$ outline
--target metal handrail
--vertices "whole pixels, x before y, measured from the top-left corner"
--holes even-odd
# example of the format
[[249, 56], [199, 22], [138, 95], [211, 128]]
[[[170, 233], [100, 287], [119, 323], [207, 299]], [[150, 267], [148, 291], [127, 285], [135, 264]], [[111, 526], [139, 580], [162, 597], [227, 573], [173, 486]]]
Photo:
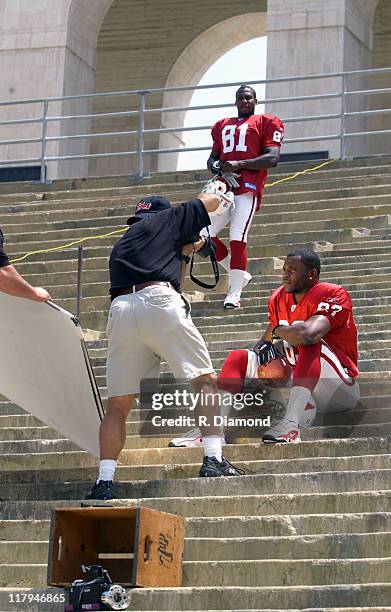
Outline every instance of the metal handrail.
[[[234, 82], [192, 86], [180, 86], [153, 88], [148, 88], [132, 90], [111, 92], [105, 92], [90, 94], [83, 94], [43, 98], [29, 99], [23, 99], [12, 101], [0, 101], [0, 106], [4, 105], [17, 104], [38, 103], [47, 100], [51, 102], [78, 99], [85, 99], [101, 97], [135, 95], [151, 93], [182, 91], [194, 91], [206, 89], [213, 89], [240, 86], [242, 83], [240, 80]], [[348, 71], [313, 75], [307, 75], [292, 77], [281, 77], [261, 80], [247, 81], [245, 83], [251, 85], [264, 84], [269, 84], [307, 80], [312, 80], [328, 78], [335, 78], [345, 76], [355, 76], [369, 74], [375, 74], [391, 73], [391, 67], [386, 68], [368, 69]]]
[[[145, 126], [146, 117], [150, 115], [222, 108], [232, 108], [233, 104], [219, 104], [188, 106], [165, 106], [148, 108], [146, 100], [148, 94], [204, 90], [240, 86], [239, 82], [191, 86], [181, 86], [89, 94], [10, 101], [1, 101], [0, 106], [11, 106], [31, 104], [43, 104], [41, 117], [11, 119], [0, 121], [0, 126], [42, 124], [41, 137], [0, 140], [0, 146], [27, 144], [40, 144], [40, 156], [27, 159], [1, 160], [0, 166], [22, 165], [39, 162], [41, 169], [41, 182], [46, 182], [46, 163], [54, 161], [119, 157], [137, 155], [138, 161], [138, 175], [144, 176], [144, 156], [149, 155], [209, 150], [209, 147], [145, 148], [144, 139], [147, 135], [207, 130], [211, 127], [206, 125], [186, 127], [182, 126], [151, 128]], [[335, 119], [341, 121], [339, 133], [285, 139], [286, 144], [334, 140], [340, 140], [340, 157], [344, 159], [346, 139], [352, 137], [385, 134], [389, 134], [391, 130], [381, 130], [346, 132], [346, 121], [349, 117], [372, 116], [391, 113], [391, 108], [363, 111], [347, 111], [346, 104], [348, 95], [391, 93], [391, 88], [379, 88], [349, 91], [346, 85], [348, 77], [391, 73], [391, 68], [380, 68], [323, 74], [249, 81], [248, 85], [259, 85], [336, 78], [341, 78], [341, 87], [339, 91], [320, 94], [261, 99], [258, 104], [271, 104], [336, 99], [341, 99], [341, 111], [330, 114], [321, 114], [282, 118], [287, 123], [295, 123]], [[66, 155], [47, 155], [47, 144], [53, 142], [62, 142], [68, 140], [87, 140], [100, 137], [105, 138], [111, 136], [137, 136], [136, 146], [131, 150], [100, 153], [85, 153]], [[136, 96], [139, 101], [139, 110], [77, 114], [49, 115], [49, 107], [51, 103], [75, 100], [115, 97]], [[137, 117], [139, 128], [130, 130], [120, 130], [109, 132], [93, 132], [77, 134], [47, 136], [48, 124], [72, 120], [98, 120], [104, 117]]]

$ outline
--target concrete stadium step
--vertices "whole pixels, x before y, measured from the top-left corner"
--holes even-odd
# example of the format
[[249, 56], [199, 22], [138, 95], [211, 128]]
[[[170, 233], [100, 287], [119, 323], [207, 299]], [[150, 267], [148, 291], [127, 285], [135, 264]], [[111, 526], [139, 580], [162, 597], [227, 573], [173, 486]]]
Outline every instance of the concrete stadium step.
[[[352, 261], [359, 253], [362, 260], [371, 255], [387, 255], [390, 250], [390, 241], [382, 240], [372, 240], [371, 242], [361, 243], [340, 243], [337, 249], [330, 245], [330, 251], [321, 251], [321, 262], [324, 269], [336, 258], [345, 263]], [[307, 242], [291, 237], [289, 244], [281, 245], [271, 243], [268, 236], [266, 244], [262, 237], [254, 235], [248, 249], [249, 258], [265, 258], [269, 260], [273, 257], [283, 260], [288, 252], [304, 246], [319, 250], [319, 243], [313, 241]], [[99, 238], [96, 242], [93, 237], [84, 242], [83, 250], [89, 249], [91, 244], [95, 244], [95, 250], [94, 257], [103, 256], [106, 248], [110, 249], [120, 234], [115, 237]], [[87, 235], [84, 230], [70, 231], [64, 232], [70, 236], [63, 235], [60, 240], [45, 242], [46, 248], [62, 247], [75, 239], [83, 238]], [[26, 245], [17, 245], [10, 246], [9, 253], [16, 246], [16, 252], [10, 256], [17, 258], [20, 254], [20, 250], [23, 246], [26, 253], [35, 248], [31, 242]], [[116, 231], [116, 227], [111, 225], [101, 230], [94, 230], [96, 237], [103, 232], [108, 233]], [[25, 240], [26, 233], [15, 236]], [[202, 259], [195, 262], [202, 267]], [[60, 249], [59, 254], [65, 250]], [[30, 270], [34, 273], [34, 267]]]
[[[387, 437], [360, 439], [355, 438], [318, 440], [316, 443], [303, 441], [300, 446], [272, 445], [260, 444], [258, 439], [246, 444], [228, 444], [224, 451], [228, 459], [235, 464], [241, 461], [275, 461], [325, 457], [346, 457], [386, 455], [391, 453], [391, 439]], [[13, 454], [9, 453], [1, 457], [3, 470], [34, 470], [59, 469], [61, 470], [97, 466], [97, 460], [82, 450], [65, 452], [60, 449], [54, 452], [48, 448], [48, 452], [34, 453], [26, 452], [24, 458], [20, 452]], [[149, 448], [145, 445], [138, 449], [125, 448], [120, 455], [120, 464], [125, 466], [164, 465], [170, 464], [179, 465], [192, 463], [200, 464], [202, 460], [202, 448], [169, 448], [167, 442], [160, 447], [156, 446]]]
[[[308, 560], [303, 559], [293, 560], [284, 559], [240, 561], [184, 561], [183, 568], [183, 586], [201, 585], [206, 586], [225, 586], [230, 587], [234, 586], [247, 587], [295, 585], [328, 585], [333, 581], [340, 584], [345, 584], [359, 581], [363, 583], [378, 581], [386, 583], [389, 578], [391, 559], [382, 558], [376, 559], [344, 559], [342, 563], [337, 559]], [[1, 586], [7, 586], [13, 580], [27, 585], [33, 583], [39, 586], [44, 586], [47, 578], [46, 564], [35, 563], [30, 565], [27, 560], [24, 564], [0, 564], [1, 580]], [[34, 548], [38, 549], [37, 543]]]
[[[208, 345], [208, 348], [212, 350], [223, 350], [227, 347], [232, 346], [233, 341], [239, 349], [242, 343], [249, 343], [255, 339], [259, 339], [261, 333], [266, 327], [265, 323], [256, 325], [251, 324], [240, 324], [236, 326], [226, 326], [233, 329], [228, 329], [224, 332], [218, 331], [213, 331], [213, 328], [204, 326], [198, 326], [199, 331], [204, 337]], [[391, 332], [389, 324], [386, 322], [384, 323], [360, 325], [359, 342], [366, 343], [383, 340], [389, 340]], [[107, 338], [101, 338], [99, 340], [88, 342], [87, 347], [89, 351], [96, 349], [107, 349]]]
[[[285, 515], [288, 507], [291, 514], [344, 514], [353, 512], [360, 513], [381, 512], [390, 505], [391, 497], [391, 490], [377, 490], [371, 491], [350, 492], [316, 493], [265, 494], [239, 495], [188, 497], [173, 497], [111, 500], [109, 506], [134, 507], [141, 504], [146, 507], [176, 514], [186, 517], [222, 516], [246, 516]], [[67, 507], [80, 507], [80, 498], [76, 500], [32, 500], [26, 501], [8, 500], [1, 502], [0, 511], [0, 520], [25, 520], [30, 519], [34, 520], [49, 519], [52, 508]], [[84, 495], [90, 490], [91, 482], [88, 487], [83, 491]]]
[[[242, 314], [233, 310], [228, 312], [227, 316], [222, 315], [225, 312], [221, 306], [221, 310], [212, 316], [206, 316], [200, 320], [203, 324], [204, 334], [206, 329], [213, 330], [218, 329], [220, 325], [226, 323], [231, 326], [242, 325], [256, 326], [256, 330], [260, 325], [262, 329], [266, 329], [267, 315], [266, 310], [260, 308], [255, 312], [249, 313], [241, 309]], [[98, 310], [90, 310], [82, 313], [81, 320], [83, 327], [91, 329], [104, 331], [107, 322], [108, 304], [106, 309]], [[355, 309], [355, 318], [356, 324], [360, 325], [361, 323], [370, 324], [382, 323], [391, 319], [388, 309], [382, 309], [382, 312], [378, 312], [378, 308], [374, 309], [366, 308], [358, 312], [357, 306]], [[193, 311], [192, 317], [195, 321], [195, 315]], [[197, 328], [199, 322], [196, 320]]]
[[[48, 192], [67, 189], [74, 190], [96, 189], [111, 186], [116, 187], [134, 185], [145, 185], [165, 182], [165, 184], [194, 180], [201, 180], [205, 181], [210, 178], [210, 174], [206, 169], [190, 170], [173, 173], [153, 173], [141, 178], [133, 176], [121, 176], [93, 177], [73, 179], [60, 179], [47, 184], [41, 184], [37, 182], [5, 183], [1, 184], [1, 193]], [[278, 167], [269, 170], [269, 183], [306, 169], [307, 173], [300, 176], [300, 182], [305, 183], [318, 182], [323, 179], [328, 182], [334, 177], [349, 181], [349, 177], [353, 177], [358, 180], [368, 180], [375, 175], [384, 174], [385, 176], [389, 174], [389, 157], [385, 156], [380, 160], [374, 158], [366, 159], [358, 159], [346, 161], [335, 160], [329, 165], [315, 171], [318, 162], [298, 162], [280, 163]], [[287, 188], [287, 183], [282, 183], [278, 187], [282, 189]]]
[[[368, 533], [354, 534], [326, 534], [268, 537], [229, 537], [225, 538], [205, 537], [186, 538], [184, 560], [188, 562], [222, 561], [279, 560], [285, 560], [289, 559], [294, 546], [296, 560], [307, 560], [313, 558], [326, 560], [335, 559], [357, 560], [362, 558], [368, 560], [384, 559], [389, 551], [391, 532], [372, 532]], [[25, 564], [46, 564], [48, 554], [48, 537], [42, 540], [8, 540], [0, 543], [0, 565], [7, 561], [10, 565]]]
[[[391, 360], [383, 357], [374, 347], [372, 351], [366, 351], [363, 358], [359, 359], [358, 365], [361, 375], [373, 373], [376, 375], [387, 371], [391, 371]], [[226, 350], [220, 357], [215, 358], [213, 364], [216, 371], [220, 371], [222, 367], [227, 354]], [[171, 371], [166, 362], [162, 362], [160, 369], [160, 377], [163, 383], [164, 381], [164, 375], [171, 375]], [[106, 383], [104, 375], [98, 375], [96, 378], [101, 393], [106, 390]], [[234, 344], [231, 349], [237, 348]]]
[[[77, 227], [87, 227], [92, 233], [96, 227], [107, 227], [108, 229], [112, 226], [126, 227], [125, 215], [129, 216], [130, 212], [120, 212], [120, 215], [110, 214], [110, 216], [103, 216], [104, 211], [92, 208], [78, 211], [79, 217], [68, 221], [64, 221], [64, 212], [53, 213], [61, 220], [56, 225], [47, 223], [47, 218], [43, 219], [44, 223], [43, 227], [39, 220], [39, 213], [36, 213], [35, 223], [27, 225], [26, 231], [35, 234], [38, 229], [42, 234], [42, 241], [52, 246], [63, 237], [77, 237], [77, 232], [82, 233]], [[362, 226], [362, 218], [379, 217], [391, 214], [391, 207], [388, 203], [388, 196], [381, 196], [372, 200], [367, 199], [363, 202], [351, 200], [342, 208], [330, 208], [330, 202], [315, 202], [320, 206], [311, 210], [303, 210], [295, 212], [295, 222], [303, 221], [316, 223], [323, 220], [336, 221], [344, 221], [359, 218]], [[19, 225], [11, 224], [9, 229], [10, 235], [6, 241], [10, 251], [16, 243], [20, 245], [31, 244], [23, 242], [23, 233], [17, 233], [18, 228], [25, 222], [22, 217]], [[276, 211], [272, 210], [267, 211], [267, 217], [268, 225], [273, 223], [275, 232], [277, 224], [285, 223], [286, 210], [277, 208]], [[260, 215], [254, 219], [254, 228], [258, 229], [257, 233], [261, 234], [265, 224], [263, 223]], [[5, 223], [3, 228], [7, 233], [7, 227]], [[45, 218], [47, 213], [43, 213]]]
[[[75, 247], [69, 249], [33, 255], [23, 262], [18, 262], [18, 270], [24, 274], [77, 271], [77, 249]], [[84, 271], [89, 270], [105, 270], [105, 275], [107, 275], [108, 265], [108, 259], [110, 251], [109, 247], [91, 246], [87, 246], [84, 250], [83, 255], [84, 259], [83, 266]], [[276, 258], [270, 257], [263, 258], [269, 267], [269, 269], [257, 270], [258, 260], [249, 260], [249, 265], [250, 271], [254, 274], [258, 274], [262, 272], [262, 281], [267, 282], [274, 281], [278, 284], [281, 280], [281, 267], [285, 252], [278, 262]], [[373, 265], [365, 271], [368, 274], [381, 274], [383, 269]], [[353, 276], [361, 272], [347, 269], [340, 272], [339, 277]], [[207, 271], [210, 276], [210, 270], [207, 264], [197, 263], [197, 271], [199, 266]], [[326, 267], [322, 272], [322, 280], [327, 280], [327, 261]], [[390, 266], [384, 265], [384, 273], [390, 273], [391, 269]], [[15, 257], [25, 255], [21, 252], [13, 254]], [[221, 275], [222, 280], [228, 275], [223, 271]], [[198, 286], [192, 285], [195, 289]]]
[[78, 451], [79, 447], [75, 444], [61, 437], [61, 434], [57, 434], [58, 437], [51, 439], [45, 439], [47, 438], [30, 440], [26, 438], [22, 440], [14, 440], [0, 441], [0, 455], [8, 454], [33, 453], [46, 453], [55, 452], [64, 453], [68, 451]]
[[[100, 192], [88, 199], [48, 201], [26, 205], [0, 206], [4, 226], [8, 232], [17, 231], [22, 224], [26, 227], [26, 231], [32, 231], [41, 225], [43, 229], [59, 229], [75, 228], [78, 221], [81, 227], [92, 224], [94, 220], [113, 217], [120, 219], [133, 214], [137, 197], [131, 197], [118, 194], [107, 196]], [[299, 205], [300, 213], [318, 209], [339, 209], [342, 199], [345, 207], [387, 204], [387, 199], [391, 186], [384, 186], [381, 192], [375, 193], [371, 189], [369, 194], [365, 195], [330, 197], [330, 191], [305, 192], [302, 199], [298, 201], [286, 194], [287, 202], [281, 201], [281, 196], [275, 197], [265, 197], [262, 207], [262, 213], [267, 215], [285, 211], [287, 203], [291, 206], [294, 202]], [[174, 205], [192, 198], [197, 192], [197, 188], [190, 185], [180, 191], [164, 192]], [[260, 224], [260, 215], [254, 217], [254, 225]], [[322, 194], [328, 196], [322, 199]]]
[[[375, 436], [384, 433], [390, 428], [391, 416], [391, 395], [372, 399], [371, 397], [362, 399], [358, 407], [353, 411], [332, 414], [318, 415], [311, 431], [316, 438], [325, 436], [331, 430], [343, 437], [354, 430], [357, 436], [361, 431], [366, 432], [371, 430]], [[27, 449], [34, 449], [38, 452], [46, 452], [77, 449], [72, 443], [63, 440], [61, 434], [42, 424], [35, 427], [14, 426], [12, 424], [8, 427], [1, 427], [0, 432], [0, 454], [7, 455], [16, 451], [30, 452]], [[127, 423], [127, 436], [133, 436], [137, 435], [142, 424], [139, 419], [149, 415], [147, 410], [141, 411], [145, 416], [141, 417], [139, 410], [133, 409]], [[176, 409], [172, 409], [172, 417], [178, 416]], [[309, 432], [303, 433], [304, 439], [308, 439]], [[21, 434], [14, 433], [19, 427]], [[166, 418], [169, 413], [165, 413]]]
[[[132, 609], [136, 612], [156, 612], [160, 610], [166, 610], [186, 612], [201, 612], [206, 609], [210, 612], [217, 612], [223, 610], [246, 612], [279, 612], [288, 609], [292, 612], [313, 612], [317, 610], [324, 612], [389, 612], [391, 608], [381, 603], [387, 600], [389, 590], [382, 591], [382, 583], [373, 584], [354, 584], [345, 600], [346, 585], [318, 586], [314, 587], [259, 587], [255, 588], [237, 587], [204, 587], [200, 588], [190, 587], [178, 589], [137, 589], [132, 591]], [[0, 602], [9, 602], [12, 595], [14, 601], [18, 594], [22, 595], [42, 597], [47, 591], [38, 589], [18, 588], [11, 589], [0, 588]], [[45, 612], [59, 612], [58, 604], [49, 604], [45, 605]], [[28, 612], [42, 612], [41, 604], [33, 603]], [[294, 602], [295, 607], [283, 608], [284, 599]], [[64, 591], [60, 589], [51, 588], [50, 592], [60, 597]], [[24, 608], [13, 604], [14, 612], [25, 612]], [[167, 608], [163, 602], [167, 594]], [[243, 601], [247, 603], [243, 609]]]
[[[238, 538], [232, 537], [218, 539], [214, 537], [186, 538], [186, 545], [184, 558], [188, 561], [213, 561], [220, 560], [224, 561], [243, 560], [278, 559], [290, 559], [293, 546], [295, 551], [295, 559], [333, 559], [386, 558], [390, 548], [391, 533], [383, 532], [378, 533], [372, 532], [364, 534], [340, 534], [336, 535], [324, 534], [308, 536], [268, 537], [250, 537]], [[9, 560], [16, 563], [22, 561], [22, 545]]]
[[[387, 296], [391, 295], [391, 288], [387, 281], [381, 284], [377, 283], [373, 286], [369, 284], [358, 287], [352, 284], [347, 286], [344, 282], [344, 287], [348, 290], [353, 301], [355, 299]], [[77, 284], [69, 279], [69, 284], [60, 284], [60, 278], [57, 283], [52, 285], [47, 282], [45, 286], [51, 294], [55, 295], [56, 299], [64, 299], [74, 297], [77, 292]], [[88, 282], [90, 280], [83, 282], [82, 289], [83, 298], [103, 296], [107, 298], [110, 286], [109, 282]], [[270, 290], [264, 288], [262, 282], [253, 281], [249, 287], [245, 289], [242, 295], [242, 299], [261, 299], [266, 303], [271, 294]], [[226, 291], [220, 291], [215, 293], [205, 293], [202, 302], [204, 304], [210, 304], [219, 301], [224, 301], [226, 295]]]
[[[21, 492], [28, 490], [27, 484], [35, 486], [39, 483], [80, 482], [93, 482], [96, 477], [97, 471], [96, 465], [89, 468], [66, 468], [66, 457], [64, 468], [61, 472], [62, 476], [54, 469], [50, 469], [50, 455], [46, 469], [40, 470], [40, 474], [32, 470], [6, 470], [1, 474], [0, 485], [5, 485], [20, 488]], [[315, 461], [311, 459], [302, 459], [273, 461], [267, 460], [236, 461], [235, 465], [250, 474], [285, 474], [314, 469], [329, 471], [338, 471], [338, 458], [319, 458]], [[197, 478], [200, 467], [200, 460], [195, 463], [188, 463], [181, 465], [168, 465], [118, 466], [116, 476], [117, 480], [122, 481], [151, 479], [156, 480], [167, 480], [189, 478]], [[387, 468], [390, 464], [390, 455], [368, 455], [359, 457], [346, 457], [340, 462], [340, 466], [346, 471], [359, 471], [365, 468], [376, 470]]]
[[[362, 400], [355, 411], [317, 417], [314, 427], [304, 432], [301, 445], [262, 445], [245, 430], [228, 430], [225, 454], [236, 465], [254, 473], [240, 478], [211, 480], [196, 478], [202, 458], [202, 448], [167, 448], [170, 437], [140, 437], [137, 433], [145, 412], [134, 408], [128, 420], [126, 446], [121, 455], [117, 475], [120, 493], [133, 499], [114, 501], [113, 505], [143, 505], [186, 516], [187, 524], [184, 588], [178, 589], [146, 589], [132, 592], [132, 610], [156, 610], [315, 609], [384, 608], [391, 599], [390, 563], [391, 514], [383, 511], [390, 506], [391, 427], [390, 280], [391, 209], [387, 199], [391, 188], [390, 156], [375, 159], [338, 162], [291, 180], [292, 173], [310, 165], [289, 164], [271, 172], [268, 183], [285, 178], [290, 179], [266, 189], [261, 214], [255, 218], [249, 250], [249, 269], [257, 276], [244, 294], [241, 311], [227, 312], [221, 309], [227, 275], [223, 273], [219, 292], [205, 293], [202, 302], [193, 302], [193, 318], [205, 336], [216, 367], [220, 367], [228, 350], [256, 339], [266, 324], [266, 301], [274, 287], [280, 284], [282, 262], [287, 252], [297, 245], [315, 246], [322, 256], [322, 280], [343, 284], [351, 292], [359, 334], [360, 367], [367, 372], [359, 378]], [[27, 587], [45, 585], [49, 515], [53, 506], [78, 506], [97, 474], [98, 461], [14, 405], [0, 398], [0, 450], [3, 470], [0, 475], [0, 581], [10, 589], [0, 589], [0, 601], [17, 584]], [[134, 178], [116, 177], [56, 182], [52, 185], [0, 186], [0, 208], [11, 254], [23, 256], [30, 246], [63, 244], [65, 239], [119, 229], [139, 197], [152, 192], [168, 195], [173, 201], [194, 195], [208, 177], [206, 170], [153, 175], [137, 183]], [[90, 243], [84, 250], [83, 327], [104, 330], [108, 306], [108, 257], [116, 236]], [[49, 287], [62, 306], [74, 311], [77, 267], [76, 248], [34, 255], [17, 266], [34, 284]], [[105, 377], [106, 340], [103, 335], [87, 343], [102, 394], [106, 396]], [[163, 363], [162, 385], [169, 390], [173, 377]], [[197, 264], [197, 272], [204, 280], [210, 273], [206, 263]], [[186, 284], [192, 292], [198, 287]]]
[[[206, 538], [215, 539], [217, 545], [222, 544], [229, 538], [254, 538], [259, 539], [271, 538], [275, 539], [279, 538], [298, 537], [302, 538], [301, 542], [307, 542], [311, 545], [321, 533], [329, 539], [336, 535], [341, 537], [334, 542], [336, 546], [344, 542], [344, 538], [357, 537], [359, 533], [366, 537], [370, 533], [377, 533], [384, 532], [388, 538], [391, 524], [391, 513], [387, 512], [359, 513], [361, 514], [290, 515], [251, 517], [242, 516], [238, 517], [226, 517], [222, 516], [195, 518], [187, 518], [185, 529], [186, 539], [192, 539], [195, 550], [202, 551], [202, 547], [197, 546], [196, 538]], [[50, 521], [46, 520], [8, 520], [0, 522], [0, 542], [5, 544], [10, 541], [16, 542], [35, 541], [48, 541]], [[376, 550], [374, 546], [368, 546], [362, 556], [368, 557]], [[315, 536], [314, 540], [303, 540], [307, 536]]]
[[[65, 295], [66, 291], [61, 286], [69, 287], [69, 294], [74, 295], [77, 284], [77, 273], [75, 269], [74, 271], [30, 274], [24, 274], [29, 281], [36, 286], [44, 285], [51, 288], [58, 287]], [[109, 287], [108, 270], [85, 270], [82, 274], [82, 289], [83, 295], [89, 295], [98, 294], [107, 295]], [[362, 280], [352, 277], [348, 280], [344, 279], [343, 285], [347, 291], [352, 292], [360, 288], [361, 291], [375, 291], [390, 288], [391, 274], [379, 274], [371, 275], [369, 280], [366, 276]], [[255, 295], [269, 297], [272, 292], [279, 284], [278, 282], [264, 281], [262, 276], [254, 276], [252, 282], [243, 292], [243, 296], [249, 296], [255, 293]], [[221, 283], [215, 291], [210, 291], [203, 293], [203, 301], [212, 301], [225, 296], [225, 287], [228, 283], [228, 275], [221, 275]], [[189, 280], [185, 285], [186, 291], [190, 293], [198, 292], [198, 287]], [[325, 269], [327, 271], [327, 265]]]
[[[38, 182], [2, 183], [0, 187], [0, 193], [19, 193], [48, 192], [67, 189], [75, 191], [89, 189], [94, 189], [111, 186], [116, 187], [134, 185], [144, 185], [164, 182], [166, 184], [194, 180], [206, 180], [210, 178], [210, 174], [206, 169], [166, 173], [153, 173], [141, 178], [133, 176], [118, 176], [94, 177], [56, 180], [50, 183], [42, 184]], [[334, 176], [348, 180], [352, 176], [358, 179], [367, 180], [374, 175], [389, 174], [389, 157], [385, 156], [380, 159], [373, 158], [349, 160], [350, 161], [333, 160], [331, 164], [315, 171], [316, 166], [321, 165], [316, 162], [298, 162], [280, 163], [278, 167], [269, 170], [269, 178], [273, 181], [307, 169], [307, 173], [300, 176], [300, 182], [318, 182], [321, 177], [328, 182]], [[287, 184], [283, 182], [278, 188], [285, 188]]]
[[[361, 492], [388, 488], [391, 470], [385, 468], [374, 471], [367, 470], [320, 472], [313, 471], [306, 473], [248, 475], [244, 477], [230, 478], [230, 491], [232, 496], [244, 495], [249, 489], [255, 494], [268, 490], [270, 495], [287, 493], [297, 490], [303, 493], [327, 493], [333, 491], [357, 491]], [[118, 496], [122, 499], [133, 497], [151, 498], [156, 497], [178, 497], [178, 494], [187, 498], [201, 496], [206, 497], [212, 493], [217, 496], [225, 494], [226, 484], [223, 479], [214, 480], [194, 478], [176, 480], [138, 481], [122, 481], [117, 484]], [[55, 487], [50, 483], [39, 482], [32, 485], [27, 484], [14, 487], [0, 484], [0, 497], [12, 500], [71, 499], [82, 499], [90, 482], [77, 482], [56, 483]]]
[[[11, 220], [15, 216], [15, 224], [18, 216], [30, 215], [36, 211], [38, 219], [40, 214], [47, 213], [47, 219], [56, 218], [52, 213], [57, 213], [60, 209], [68, 214], [76, 213], [79, 219], [79, 210], [91, 208], [94, 202], [98, 212], [100, 208], [115, 208], [122, 212], [126, 207], [129, 212], [133, 212], [135, 204], [145, 194], [145, 187], [117, 187], [78, 191], [62, 191], [33, 194], [0, 196], [0, 210], [6, 221]], [[335, 201], [343, 199], [381, 197], [389, 192], [389, 184], [369, 186], [367, 185], [348, 190], [341, 188], [319, 190], [319, 184], [310, 189], [289, 189], [282, 192], [273, 188], [266, 188], [263, 199], [263, 206], [281, 205], [296, 203], [300, 204], [304, 202], [311, 204], [314, 199], [319, 199], [323, 201]], [[166, 195], [173, 204], [192, 198], [199, 192], [204, 185], [203, 181], [191, 181], [173, 185], [157, 184], [153, 186], [153, 193]], [[390, 176], [384, 180], [390, 181]]]
[[[205, 590], [188, 587], [177, 590], [167, 589], [137, 589], [132, 592], [132, 609], [136, 612], [156, 612], [160, 610], [166, 610], [186, 612], [195, 611], [207, 610], [213, 612], [224, 610], [248, 612], [281, 612], [285, 594], [282, 587], [259, 588], [255, 589], [240, 587], [221, 587], [222, 598], [218, 596], [218, 589], [213, 587], [205, 587]], [[338, 607], [339, 603], [343, 606], [343, 591], [347, 586], [315, 587], [313, 596], [308, 587], [286, 587], [286, 594], [287, 598], [293, 598], [298, 608], [288, 608], [292, 612], [304, 611], [311, 612], [318, 610], [325, 612], [388, 612], [391, 608], [381, 604], [369, 607], [356, 606], [355, 603], [376, 597], [381, 590], [381, 583], [366, 585], [352, 585], [352, 593], [349, 593], [348, 599], [356, 607]], [[19, 592], [34, 596], [42, 597], [45, 591], [37, 589], [12, 589], [0, 589], [0, 601], [8, 601], [12, 594], [16, 597]], [[58, 604], [46, 604], [45, 612], [58, 611]], [[29, 612], [41, 612], [40, 604], [32, 603]], [[165, 607], [161, 600], [165, 592], [168, 596], [169, 607]], [[61, 596], [61, 589], [53, 589], [49, 592]], [[25, 612], [22, 607], [14, 607], [15, 612], [19, 611]], [[246, 602], [246, 609], [243, 608], [243, 598]], [[260, 608], [260, 604], [268, 607]]]
[[[258, 313], [258, 320], [267, 320], [267, 312], [266, 299], [262, 302], [258, 297], [250, 298], [246, 297], [246, 293], [244, 293], [241, 300], [242, 304], [241, 309], [224, 310], [222, 301], [206, 302], [194, 302], [192, 305], [192, 318], [195, 320], [201, 317], [210, 316], [220, 317], [223, 312], [227, 321], [231, 321], [235, 318], [242, 320], [247, 320], [250, 315]], [[92, 314], [97, 311], [106, 317], [110, 303], [110, 299], [107, 294], [101, 296], [97, 295], [84, 297], [82, 304], [82, 312], [90, 315], [82, 320], [83, 325], [91, 329], [104, 329], [101, 326], [97, 327], [88, 322]], [[377, 296], [368, 298], [358, 298], [353, 301], [355, 315], [365, 315], [376, 309], [376, 313], [381, 314], [386, 314], [389, 312], [390, 296]], [[68, 298], [58, 298], [54, 293], [53, 298], [58, 301], [60, 306], [71, 312], [75, 312], [76, 308], [76, 296]], [[55, 294], [55, 288], [53, 290]]]

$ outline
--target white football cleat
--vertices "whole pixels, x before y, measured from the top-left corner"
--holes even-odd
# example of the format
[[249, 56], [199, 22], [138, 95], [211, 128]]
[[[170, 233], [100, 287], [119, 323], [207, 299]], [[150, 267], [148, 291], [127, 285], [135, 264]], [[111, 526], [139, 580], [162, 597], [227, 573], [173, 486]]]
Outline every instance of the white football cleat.
[[[253, 278], [251, 274], [245, 270], [242, 283], [242, 290], [250, 284]], [[229, 293], [231, 293], [230, 286], [227, 291], [227, 295]]]
[[245, 271], [244, 273], [242, 285], [242, 291], [252, 280], [252, 276], [249, 272]]
[[304, 410], [304, 414], [300, 417], [299, 424], [300, 427], [305, 428], [311, 427], [315, 419], [316, 415], [316, 407], [313, 403], [308, 402]]
[[241, 302], [240, 297], [240, 293], [228, 292], [224, 302], [224, 309], [235, 309], [240, 308]]
[[293, 421], [289, 420], [285, 418], [275, 421], [271, 428], [262, 435], [262, 442], [267, 443], [289, 443], [296, 444], [301, 442], [300, 434], [300, 430], [297, 424]]
[[[203, 447], [202, 441], [202, 437], [201, 432], [199, 428], [195, 428], [185, 433], [183, 437], [179, 437], [172, 440], [170, 442], [168, 445], [170, 447]], [[224, 435], [221, 437], [223, 446], [226, 444]]]

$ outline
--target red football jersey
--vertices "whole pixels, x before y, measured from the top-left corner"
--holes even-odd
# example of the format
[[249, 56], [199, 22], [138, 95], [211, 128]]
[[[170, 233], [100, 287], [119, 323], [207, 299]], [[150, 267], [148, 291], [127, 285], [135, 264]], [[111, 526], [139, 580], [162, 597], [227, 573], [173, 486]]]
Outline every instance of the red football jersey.
[[[284, 134], [284, 127], [282, 122], [278, 117], [271, 115], [252, 115], [244, 118], [227, 118], [220, 120], [213, 125], [211, 133], [213, 140], [212, 152], [223, 162], [228, 161], [236, 161], [255, 158], [260, 156], [264, 147], [281, 146]], [[236, 195], [250, 191], [253, 191], [261, 195], [267, 176], [267, 169], [260, 170], [240, 170], [241, 175], [238, 179], [239, 187], [233, 190]]]
[[[307, 292], [300, 302], [296, 304], [292, 293], [286, 293], [285, 289], [281, 287], [274, 291], [268, 302], [268, 315], [269, 321], [272, 326], [287, 324], [291, 325], [296, 322], [304, 322], [312, 316], [320, 314], [327, 317], [331, 325], [331, 330], [322, 338], [337, 356], [343, 366], [348, 372], [351, 377], [355, 378], [358, 374], [357, 330], [353, 318], [351, 298], [346, 290], [339, 285], [322, 282], [318, 282]], [[298, 352], [296, 347], [292, 347], [284, 341], [287, 357], [292, 364], [294, 360], [289, 358]]]

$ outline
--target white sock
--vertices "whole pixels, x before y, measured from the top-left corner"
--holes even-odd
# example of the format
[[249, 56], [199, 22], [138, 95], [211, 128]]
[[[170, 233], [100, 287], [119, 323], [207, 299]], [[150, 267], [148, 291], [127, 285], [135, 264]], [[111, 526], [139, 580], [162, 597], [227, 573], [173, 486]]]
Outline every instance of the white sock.
[[307, 404], [312, 398], [311, 391], [305, 387], [299, 386], [293, 386], [290, 391], [290, 394], [286, 413], [284, 417], [294, 422], [297, 427], [302, 418], [304, 414], [305, 408]]
[[230, 292], [235, 293], [241, 294], [244, 274], [246, 272], [243, 270], [235, 269], [231, 269], [229, 273], [230, 287]]
[[218, 264], [222, 266], [225, 270], [229, 272], [230, 270], [230, 255], [227, 255], [225, 258], [218, 262]]
[[211, 457], [215, 457], [220, 463], [222, 460], [222, 441], [220, 436], [206, 436], [201, 439], [203, 440], [204, 456]]
[[117, 464], [117, 460], [112, 460], [106, 459], [108, 460], [101, 460], [99, 466], [99, 477], [98, 475], [97, 484], [100, 480], [107, 481], [111, 481], [113, 480]]

